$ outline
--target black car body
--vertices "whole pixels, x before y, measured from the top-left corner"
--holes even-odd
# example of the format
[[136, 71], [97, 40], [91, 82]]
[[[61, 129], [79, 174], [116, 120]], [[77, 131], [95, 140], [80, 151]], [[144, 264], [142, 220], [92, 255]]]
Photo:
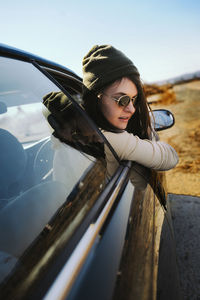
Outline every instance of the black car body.
[[[2, 299], [134, 299], [178, 299], [179, 290], [174, 249], [173, 234], [164, 183], [164, 174], [146, 170], [146, 176], [140, 179], [145, 183], [143, 187], [132, 184], [129, 179], [131, 162], [120, 162], [111, 146], [83, 109], [81, 105], [82, 81], [74, 72], [62, 66], [25, 52], [0, 44], [0, 145], [1, 149], [0, 168], [0, 294]], [[42, 100], [47, 93], [63, 91], [70, 98], [82, 124], [90, 128], [90, 136], [95, 136], [96, 140], [83, 141], [78, 139], [64, 144], [54, 142], [54, 148], [52, 148], [52, 130], [44, 116], [45, 112]], [[119, 164], [117, 171], [108, 182], [105, 177], [106, 168], [104, 159], [101, 155], [101, 143], [106, 143], [113, 152]], [[60, 167], [56, 168], [58, 161]]]

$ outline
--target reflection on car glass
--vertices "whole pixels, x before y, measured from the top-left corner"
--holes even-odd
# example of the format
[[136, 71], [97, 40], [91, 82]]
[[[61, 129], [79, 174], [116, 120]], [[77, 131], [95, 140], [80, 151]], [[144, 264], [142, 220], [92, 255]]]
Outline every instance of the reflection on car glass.
[[160, 110], [153, 110], [150, 115], [152, 122], [152, 123], [156, 130], [161, 130], [163, 128], [167, 128], [171, 127], [174, 123], [174, 119], [173, 116], [170, 111], [162, 109]]
[[[20, 189], [17, 197], [13, 194], [11, 198], [7, 195], [1, 193], [4, 199], [0, 198], [0, 202], [5, 204], [0, 212], [0, 250], [4, 258], [8, 256], [15, 258], [21, 257], [23, 254], [45, 228], [52, 228], [53, 225], [46, 226], [54, 216], [56, 226], [56, 232], [54, 232], [54, 238], [58, 237], [58, 226], [63, 231], [63, 222], [65, 223], [65, 230], [68, 225], [72, 226], [72, 221], [76, 227], [81, 220], [79, 215], [77, 223], [76, 216], [81, 209], [83, 218], [92, 205], [104, 186], [105, 180], [105, 169], [100, 162], [92, 162], [85, 157], [79, 152], [68, 145], [59, 143], [65, 147], [64, 156], [62, 156], [62, 148], [57, 151], [51, 148], [51, 140], [49, 139], [42, 141], [38, 148], [34, 145], [25, 151], [19, 142], [13, 137], [19, 147], [19, 152], [14, 147], [10, 147], [10, 152], [6, 151], [6, 154], [13, 153], [13, 159], [16, 158], [17, 153], [22, 156], [25, 155], [22, 161], [22, 157], [13, 164], [13, 169], [16, 164], [24, 162], [24, 165], [17, 167], [18, 172], [11, 173], [7, 179], [1, 174], [4, 181], [9, 179], [8, 187], [11, 181], [16, 182], [14, 176], [21, 180], [23, 185], [25, 184], [24, 177], [28, 179], [25, 191], [22, 191], [22, 186], [17, 185]], [[17, 259], [10, 259], [11, 264], [3, 264], [5, 270], [0, 277], [2, 281], [9, 273], [15, 265]], [[30, 255], [35, 257], [36, 261], [40, 258], [39, 255], [43, 255], [44, 246], [43, 241], [41, 245], [41, 250], [36, 240], [37, 245], [33, 253], [30, 249]], [[55, 168], [60, 159], [61, 163], [59, 165], [64, 167]], [[66, 210], [66, 212], [62, 223], [61, 217]], [[5, 144], [9, 147], [9, 144], [5, 140]], [[57, 220], [55, 217], [55, 214], [59, 215]], [[25, 262], [21, 262], [27, 264], [25, 255]], [[20, 220], [17, 227], [17, 220]], [[18, 266], [20, 271], [22, 266]], [[28, 170], [24, 167], [29, 166]], [[69, 229], [71, 234], [74, 232]], [[38, 254], [36, 259], [35, 253]], [[30, 159], [34, 156], [34, 160]], [[15, 242], [15, 247], [12, 246]], [[28, 255], [28, 262], [30, 258]]]
[[46, 121], [42, 114], [42, 107], [41, 98], [44, 93], [49, 93], [52, 89], [59, 90], [56, 86], [40, 72], [30, 63], [4, 57], [0, 57], [1, 70], [0, 75], [0, 80], [1, 84], [0, 89], [0, 112], [0, 127], [7, 130], [17, 138], [24, 145], [28, 146], [28, 144], [36, 142], [50, 134]]
[[103, 142], [101, 138], [91, 127], [83, 116], [77, 109], [71, 101], [66, 95], [61, 92], [52, 92], [43, 97], [43, 101], [44, 105], [48, 108], [50, 114], [47, 118], [49, 123], [55, 131], [54, 132], [54, 136], [58, 138], [61, 141], [75, 148], [95, 157], [104, 157]]
[[[12, 286], [21, 291], [20, 283], [28, 288], [30, 283], [36, 279], [42, 263], [48, 264], [63, 247], [61, 235], [64, 231], [68, 232], [65, 238], [65, 243], [76, 228], [82, 221], [101, 193], [105, 183], [105, 166], [102, 160], [96, 158], [102, 157], [102, 141], [80, 113], [71, 105], [68, 114], [62, 116], [69, 123], [59, 123], [59, 130], [55, 132], [60, 135], [64, 142], [59, 141], [55, 136], [51, 136], [52, 130], [43, 114], [44, 106], [41, 101], [43, 96], [50, 93], [53, 89], [57, 94], [58, 89], [53, 83], [29, 63], [2, 58], [1, 70], [0, 107], [0, 141], [1, 147], [0, 170], [0, 272], [1, 294], [5, 285], [6, 295], [8, 290], [12, 293]], [[58, 119], [52, 119], [54, 123], [54, 127]], [[48, 247], [56, 250], [48, 252]], [[47, 252], [49, 258], [44, 257]], [[78, 94], [73, 96], [79, 98]]]

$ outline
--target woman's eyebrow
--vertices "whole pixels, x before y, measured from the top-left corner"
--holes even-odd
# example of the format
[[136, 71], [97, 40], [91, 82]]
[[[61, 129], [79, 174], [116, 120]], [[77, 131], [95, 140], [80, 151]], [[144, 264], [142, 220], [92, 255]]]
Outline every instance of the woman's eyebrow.
[[[123, 96], [124, 95], [130, 96], [127, 94], [122, 92], [119, 92], [112, 95], [114, 97], [116, 96], [117, 97], [117, 96]], [[132, 97], [134, 97], [137, 96], [138, 94], [135, 95], [133, 96]], [[130, 97], [131, 97], [131, 96]]]
[[111, 96], [119, 96], [126, 95], [128, 94], [121, 92], [117, 92], [119, 93], [115, 93]]

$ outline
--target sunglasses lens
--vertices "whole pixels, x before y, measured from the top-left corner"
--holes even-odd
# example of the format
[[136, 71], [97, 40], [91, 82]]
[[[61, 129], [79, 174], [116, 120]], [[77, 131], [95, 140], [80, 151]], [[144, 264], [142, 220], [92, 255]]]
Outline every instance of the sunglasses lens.
[[131, 100], [129, 96], [125, 95], [121, 97], [120, 96], [119, 102], [118, 102], [120, 106], [126, 106], [130, 103], [130, 99]]
[[127, 106], [130, 102], [131, 100], [134, 107], [137, 105], [137, 96], [136, 96], [131, 99], [129, 96], [125, 95], [121, 97], [120, 98], [118, 104], [121, 106]]

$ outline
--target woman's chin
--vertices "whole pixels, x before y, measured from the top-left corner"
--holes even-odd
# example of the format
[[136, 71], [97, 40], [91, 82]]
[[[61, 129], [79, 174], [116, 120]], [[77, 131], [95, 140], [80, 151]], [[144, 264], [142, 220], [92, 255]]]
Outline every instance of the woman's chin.
[[109, 123], [113, 128], [113, 129], [116, 128], [116, 130], [125, 130], [127, 128], [128, 122], [122, 122], [120, 121], [116, 122], [112, 122], [108, 121]]
[[113, 125], [114, 127], [120, 130], [125, 130], [127, 126], [127, 124], [116, 124], [118, 125]]

